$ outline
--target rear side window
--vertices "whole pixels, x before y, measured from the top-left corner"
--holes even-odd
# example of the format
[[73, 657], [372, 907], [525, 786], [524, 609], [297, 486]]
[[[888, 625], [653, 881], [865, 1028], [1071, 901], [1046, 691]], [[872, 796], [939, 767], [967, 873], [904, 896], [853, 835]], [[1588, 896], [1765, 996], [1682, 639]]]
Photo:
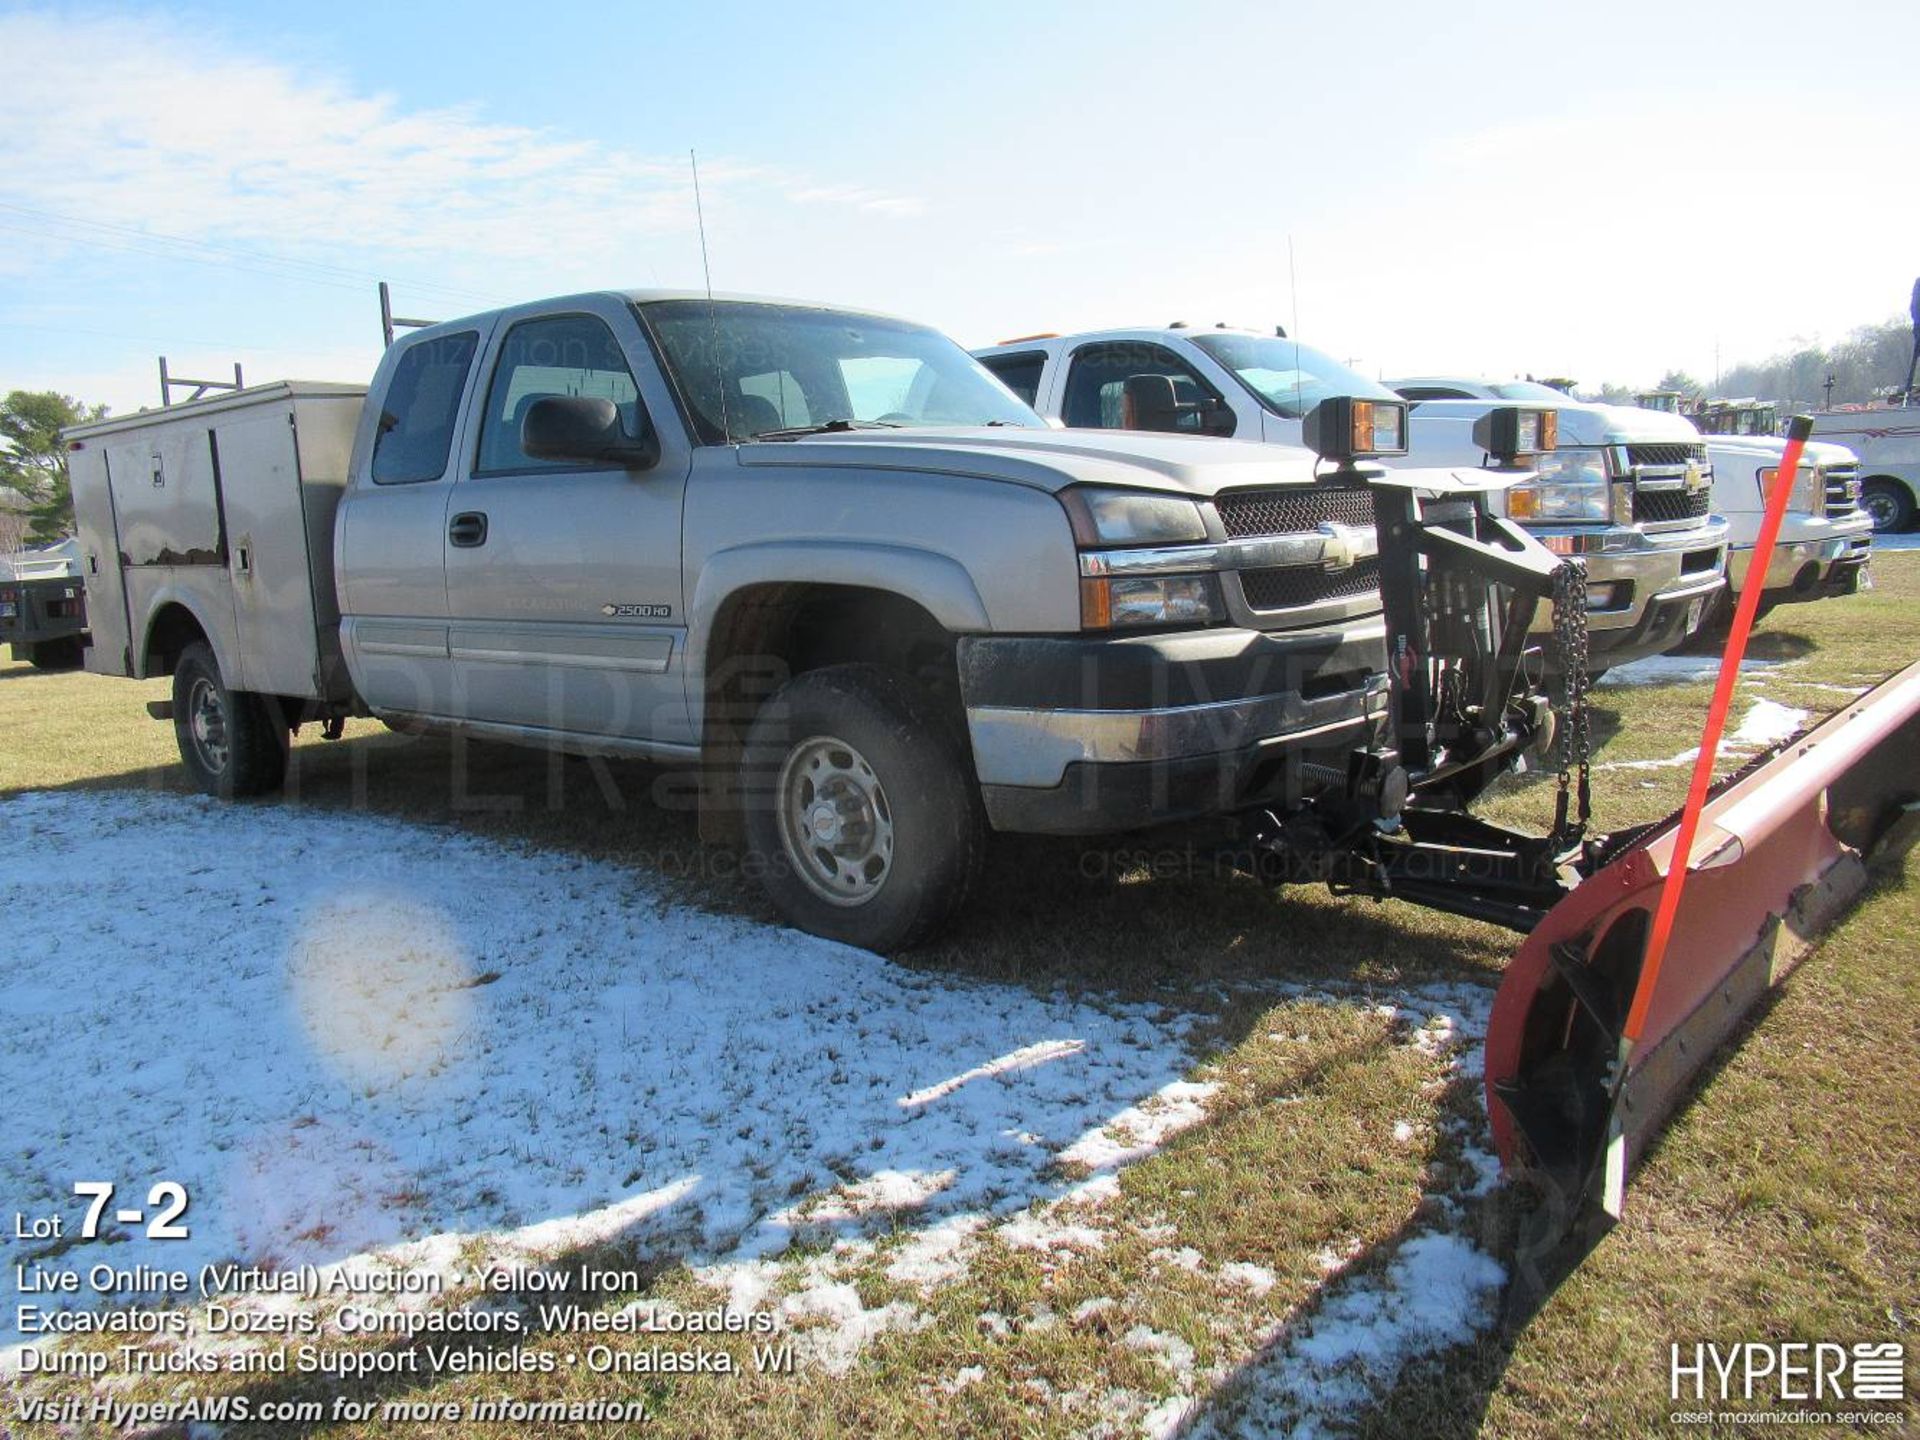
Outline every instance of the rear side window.
[[375, 443], [371, 471], [375, 483], [400, 484], [438, 480], [445, 472], [459, 408], [478, 340], [476, 332], [463, 332], [414, 342], [402, 356], [388, 389]]
[[578, 314], [531, 319], [515, 325], [505, 338], [492, 380], [480, 434], [479, 472], [580, 468], [573, 463], [529, 459], [521, 449], [521, 427], [527, 411], [539, 399], [557, 396], [584, 396], [611, 399], [620, 413], [622, 430], [630, 440], [642, 438], [644, 423], [636, 384], [616, 337], [606, 323], [595, 316]]
[[1045, 352], [1025, 352], [982, 358], [981, 363], [1015, 394], [1030, 406], [1035, 406], [1046, 359]]

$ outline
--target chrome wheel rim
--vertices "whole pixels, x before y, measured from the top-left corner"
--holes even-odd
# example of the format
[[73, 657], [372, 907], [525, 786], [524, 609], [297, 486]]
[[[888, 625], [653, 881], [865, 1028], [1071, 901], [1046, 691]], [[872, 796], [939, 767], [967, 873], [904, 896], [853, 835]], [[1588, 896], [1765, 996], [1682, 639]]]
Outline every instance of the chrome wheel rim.
[[225, 710], [217, 689], [207, 678], [195, 678], [189, 694], [187, 707], [189, 730], [196, 752], [207, 769], [215, 774], [224, 772], [230, 756], [230, 744]]
[[787, 857], [809, 890], [830, 903], [848, 908], [865, 904], [880, 892], [891, 872], [894, 853], [894, 823], [886, 794], [871, 764], [853, 747], [833, 736], [814, 736], [794, 745], [783, 766], [778, 787], [781, 838]]
[[1876, 531], [1886, 531], [1891, 527], [1896, 517], [1896, 507], [1892, 498], [1878, 491], [1873, 491], [1864, 496], [1860, 503], [1869, 516]]

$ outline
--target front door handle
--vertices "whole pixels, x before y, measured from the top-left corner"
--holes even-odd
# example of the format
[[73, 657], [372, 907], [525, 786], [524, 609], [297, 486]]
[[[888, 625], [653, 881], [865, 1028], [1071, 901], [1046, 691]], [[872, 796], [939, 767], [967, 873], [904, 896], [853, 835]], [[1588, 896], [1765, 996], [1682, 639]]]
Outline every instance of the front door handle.
[[475, 548], [485, 544], [488, 532], [487, 516], [481, 512], [466, 512], [453, 516], [449, 524], [448, 539], [453, 546], [464, 548]]

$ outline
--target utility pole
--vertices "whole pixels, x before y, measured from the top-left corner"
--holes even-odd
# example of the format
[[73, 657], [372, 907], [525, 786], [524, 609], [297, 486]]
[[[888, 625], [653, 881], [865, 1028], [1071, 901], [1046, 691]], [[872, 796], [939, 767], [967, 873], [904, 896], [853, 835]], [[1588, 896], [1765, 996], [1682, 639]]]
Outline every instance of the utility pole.
[[1822, 408], [1830, 410], [1832, 406], [1832, 392], [1835, 387], [1836, 381], [1835, 376], [1830, 372], [1822, 383], [1825, 398]]

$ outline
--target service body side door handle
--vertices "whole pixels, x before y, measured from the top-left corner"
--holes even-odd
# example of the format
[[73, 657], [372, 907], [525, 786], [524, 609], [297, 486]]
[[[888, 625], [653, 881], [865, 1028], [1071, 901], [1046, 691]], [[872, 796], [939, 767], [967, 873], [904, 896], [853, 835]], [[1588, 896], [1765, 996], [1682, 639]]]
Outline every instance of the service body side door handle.
[[462, 548], [475, 548], [485, 544], [488, 532], [487, 516], [482, 512], [463, 512], [453, 516], [449, 524], [448, 537], [451, 545]]

